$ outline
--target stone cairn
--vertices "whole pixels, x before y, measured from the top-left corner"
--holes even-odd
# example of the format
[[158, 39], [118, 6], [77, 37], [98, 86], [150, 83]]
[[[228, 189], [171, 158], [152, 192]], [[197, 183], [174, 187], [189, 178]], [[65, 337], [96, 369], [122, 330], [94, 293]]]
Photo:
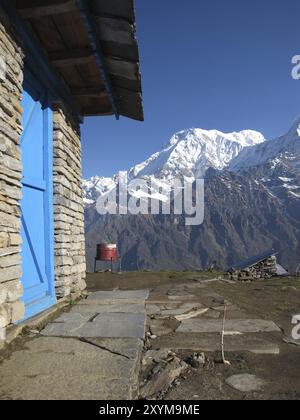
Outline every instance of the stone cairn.
[[230, 280], [237, 281], [253, 281], [259, 279], [269, 279], [277, 275], [277, 260], [276, 256], [272, 256], [252, 266], [242, 269], [232, 269], [230, 272], [226, 273], [225, 277]]

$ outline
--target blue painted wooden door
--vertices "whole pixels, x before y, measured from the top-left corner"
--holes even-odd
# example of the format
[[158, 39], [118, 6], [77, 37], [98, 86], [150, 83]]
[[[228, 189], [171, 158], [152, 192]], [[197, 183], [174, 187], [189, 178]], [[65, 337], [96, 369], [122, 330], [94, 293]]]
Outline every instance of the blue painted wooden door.
[[23, 98], [22, 102], [23, 112], [23, 134], [21, 140], [23, 171], [23, 196], [21, 205], [22, 215], [22, 254], [23, 274], [22, 281], [25, 292], [23, 298], [26, 308], [25, 319], [35, 315], [55, 304], [54, 273], [54, 254], [53, 203], [52, 164], [53, 130], [53, 115], [50, 106], [50, 96], [48, 90], [32, 76], [28, 69], [25, 74]]

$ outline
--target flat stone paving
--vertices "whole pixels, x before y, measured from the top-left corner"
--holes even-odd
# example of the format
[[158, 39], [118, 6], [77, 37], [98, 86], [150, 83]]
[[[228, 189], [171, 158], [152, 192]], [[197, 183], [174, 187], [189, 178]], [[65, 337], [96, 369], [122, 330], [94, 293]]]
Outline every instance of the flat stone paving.
[[[275, 339], [281, 333], [280, 328], [271, 320], [258, 319], [244, 312], [237, 306], [209, 288], [209, 283], [203, 285], [195, 284], [180, 286], [173, 289], [162, 288], [151, 293], [146, 306], [151, 331], [153, 335], [152, 344], [154, 348], [181, 350], [189, 350], [209, 352], [221, 351], [221, 335], [223, 327], [223, 318], [225, 303], [227, 309], [225, 327], [225, 347], [227, 352], [245, 351], [258, 355], [280, 355], [280, 349]], [[193, 314], [196, 308], [208, 309], [205, 313]], [[177, 315], [186, 315], [187, 320], [182, 316]], [[187, 297], [191, 298], [189, 303]], [[176, 321], [176, 316], [180, 321]]]
[[[221, 351], [221, 335], [213, 333], [190, 333], [186, 334], [178, 334], [167, 336], [162, 336], [154, 339], [152, 343], [154, 348], [178, 350], [189, 350], [205, 352], [210, 352]], [[247, 335], [232, 336], [225, 336], [225, 346], [227, 352], [233, 352], [246, 351], [258, 355], [280, 355], [280, 347], [274, 342], [268, 341], [268, 337], [263, 337], [263, 338], [256, 334]]]
[[[145, 313], [145, 305], [142, 303], [134, 304], [124, 303], [120, 303], [108, 304], [101, 304], [101, 313]], [[80, 304], [76, 305], [71, 309], [70, 313], [78, 313], [82, 314], [87, 313], [96, 313], [99, 309], [99, 304], [90, 303], [88, 304]]]
[[144, 339], [145, 334], [146, 318], [145, 313], [100, 313], [101, 309], [100, 307], [96, 314], [89, 313], [91, 314], [70, 313], [64, 315], [63, 321], [55, 322], [48, 325], [42, 333], [45, 336], [81, 337], [90, 338], [88, 337], [99, 338], [137, 338]]
[[[240, 320], [236, 319], [231, 319], [226, 322], [226, 329], [227, 333], [247, 333], [270, 332], [280, 332], [280, 328], [276, 326], [274, 322], [256, 319], [257, 320], [249, 319], [244, 319]], [[184, 320], [180, 326], [177, 330], [177, 332], [182, 333], [186, 332], [187, 333], [191, 332], [198, 333], [216, 333], [222, 331], [223, 320], [199, 319], [190, 319], [188, 320]]]
[[[30, 399], [37, 400], [41, 399], [58, 400], [106, 400], [110, 399], [125, 400], [136, 398], [138, 394], [138, 373], [145, 334], [146, 317], [145, 312], [145, 301], [149, 291], [117, 292], [97, 292], [94, 300], [92, 293], [82, 304], [75, 305], [69, 313], [64, 313], [44, 329], [41, 334], [32, 339], [27, 341], [23, 349], [12, 353], [11, 357], [3, 362], [0, 366], [0, 399]], [[106, 305], [99, 303], [102, 298], [107, 302], [108, 298], [117, 304], [109, 309]], [[138, 301], [137, 305], [132, 303], [133, 299]]]
[[101, 291], [95, 292], [88, 296], [88, 298], [84, 301], [82, 301], [82, 304], [88, 304], [92, 303], [97, 304], [105, 304], [114, 305], [123, 303], [126, 301], [127, 304], [144, 304], [149, 295], [149, 291], [147, 290], [117, 291]]
[[[179, 286], [174, 288], [160, 287], [153, 290], [150, 296], [148, 290], [120, 291], [102, 291], [93, 293], [76, 305], [67, 313], [63, 314], [45, 328], [40, 335], [27, 342], [24, 349], [12, 353], [11, 357], [0, 365], [0, 399], [68, 399], [72, 400], [85, 399], [114, 399], [121, 400], [132, 399], [138, 396], [138, 368], [140, 364], [146, 327], [146, 307], [151, 334], [152, 348], [166, 350], [189, 350], [209, 352], [220, 351], [224, 309], [226, 302], [227, 312], [225, 327], [225, 352], [247, 351], [257, 355], [279, 355], [278, 337], [282, 330], [271, 320], [256, 319], [208, 288], [209, 284], [200, 284], [196, 282]], [[243, 392], [262, 387], [261, 379], [243, 372], [244, 376], [229, 377], [226, 384]], [[208, 309], [205, 313], [194, 316], [195, 309]], [[174, 318], [179, 315], [187, 315], [187, 319], [179, 321]]]

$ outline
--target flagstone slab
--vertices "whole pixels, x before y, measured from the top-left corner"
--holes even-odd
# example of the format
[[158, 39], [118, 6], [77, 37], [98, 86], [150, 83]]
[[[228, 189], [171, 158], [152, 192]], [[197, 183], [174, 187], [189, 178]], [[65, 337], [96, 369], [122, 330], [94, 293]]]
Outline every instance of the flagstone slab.
[[195, 309], [196, 310], [197, 310], [204, 307], [200, 304], [186, 303], [176, 308], [168, 309], [164, 309], [161, 311], [161, 315], [164, 316], [173, 316], [185, 314]]
[[74, 323], [83, 324], [89, 322], [95, 315], [95, 313], [93, 312], [80, 313], [76, 312], [67, 312], [69, 313], [64, 313], [52, 322], [55, 323], [66, 323], [66, 322], [70, 323]]
[[[220, 334], [212, 333], [191, 333], [179, 334], [178, 333], [168, 336], [160, 336], [152, 341], [153, 348], [170, 349], [175, 351], [180, 350], [191, 350], [197, 352], [212, 352], [221, 351], [221, 338]], [[270, 341], [255, 334], [248, 335], [230, 336], [225, 336], [225, 344], [226, 352], [238, 352], [243, 351], [258, 355], [280, 355], [280, 349], [277, 343]]]
[[85, 302], [90, 303], [110, 301], [127, 300], [129, 304], [132, 301], [144, 301], [148, 298], [149, 294], [149, 290], [131, 290], [129, 291], [118, 290], [114, 291], [103, 291], [95, 292], [88, 296]]
[[107, 304], [87, 304], [89, 305], [84, 304], [80, 304], [76, 305], [71, 309], [70, 313], [90, 314], [119, 313], [141, 313], [145, 312], [145, 304], [129, 304], [125, 303], [116, 303], [111, 305]]
[[190, 311], [199, 309], [204, 307], [199, 303], [175, 303], [172, 305], [164, 305], [166, 304], [159, 305], [155, 305], [151, 304], [146, 306], [146, 308], [148, 315], [156, 315], [159, 317], [170, 317], [187, 313]]
[[[255, 319], [233, 319], [227, 321], [225, 327], [226, 332], [250, 333], [267, 332], [280, 332], [279, 328], [274, 322], [270, 321]], [[222, 331], [222, 320], [206, 319], [202, 319], [194, 319], [184, 320], [181, 324], [177, 330], [178, 333], [217, 333]]]
[[[141, 356], [142, 344], [141, 340], [103, 340], [97, 340], [91, 344], [71, 338], [39, 337], [27, 343], [25, 349], [13, 353], [10, 358], [4, 361], [0, 367], [0, 387], [5, 390], [6, 399], [23, 400], [86, 400], [131, 399], [135, 397], [138, 384], [138, 373], [137, 368]], [[118, 354], [113, 351], [118, 349]]]
[[[56, 322], [48, 325], [42, 332], [42, 335], [47, 336], [79, 337], [106, 338], [139, 338], [144, 339], [145, 332], [146, 318], [146, 314], [116, 313], [111, 313], [107, 314], [103, 314], [97, 315], [91, 322], [87, 321], [84, 317], [78, 321], [71, 319], [61, 323]], [[68, 314], [76, 316], [81, 314]]]
[[227, 384], [236, 390], [241, 391], [239, 392], [247, 393], [261, 390], [264, 386], [265, 382], [261, 380], [261, 379], [254, 375], [246, 374], [241, 374], [237, 375], [234, 375], [227, 379], [226, 382]]

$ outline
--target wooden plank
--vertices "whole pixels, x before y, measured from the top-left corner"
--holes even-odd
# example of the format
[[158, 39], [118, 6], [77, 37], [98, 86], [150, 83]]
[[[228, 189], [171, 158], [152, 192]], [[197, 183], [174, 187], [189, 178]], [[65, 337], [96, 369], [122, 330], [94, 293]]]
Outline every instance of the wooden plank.
[[78, 49], [58, 51], [53, 52], [49, 53], [49, 58], [52, 63], [57, 66], [63, 67], [79, 64], [84, 64], [89, 62], [94, 59], [94, 55], [89, 47], [84, 49]]
[[95, 16], [95, 20], [98, 30], [99, 37], [101, 41], [109, 41], [117, 43], [122, 44], [122, 45], [127, 44], [131, 45], [133, 43], [135, 36], [135, 30], [133, 25], [126, 21], [116, 19], [99, 17], [100, 16]]
[[132, 23], [135, 21], [135, 17], [134, 4], [133, 0], [108, 0], [110, 1], [104, 0], [90, 0], [90, 6], [93, 13], [99, 15], [108, 17], [113, 16], [114, 18], [118, 18], [127, 20]]
[[31, 0], [27, 1], [22, 0], [17, 2], [17, 8], [20, 14], [24, 19], [37, 18], [48, 16], [51, 16], [59, 14], [68, 13], [76, 9], [75, 0], [44, 0], [42, 5], [40, 1], [35, 0]]
[[109, 57], [106, 57], [106, 62], [109, 72], [110, 73], [115, 76], [120, 76], [120, 77], [135, 81], [139, 79], [139, 66], [137, 63], [129, 62], [119, 59], [120, 60]]
[[56, 28], [52, 18], [50, 17], [42, 17], [44, 18], [28, 20], [27, 21], [31, 28], [34, 35], [36, 36], [43, 47], [47, 52], [63, 50], [65, 47], [63, 40]]
[[95, 54], [96, 63], [99, 74], [105, 86], [109, 100], [111, 104], [112, 110], [114, 111], [117, 121], [119, 118], [118, 104], [114, 96], [114, 92], [111, 81], [110, 76], [107, 70], [106, 65], [101, 47], [99, 42], [97, 26], [90, 11], [89, 6], [84, 0], [77, 0], [77, 5], [79, 9], [80, 13], [82, 19], [92, 47]]
[[109, 18], [101, 18], [96, 15], [95, 20], [97, 25], [99, 38], [101, 42], [101, 45], [104, 55], [121, 58], [129, 61], [138, 62], [139, 60], [138, 45], [135, 36], [134, 26], [128, 23], [127, 21]]
[[87, 117], [98, 116], [110, 116], [114, 115], [114, 113], [113, 111], [108, 109], [106, 110], [105, 110], [101, 108], [97, 108], [96, 106], [91, 106], [93, 107], [82, 107], [82, 114]]
[[116, 94], [119, 100], [120, 110], [120, 114], [127, 117], [140, 121], [144, 121], [143, 107], [142, 102], [142, 96], [140, 92], [135, 92], [117, 87], [116, 90]]
[[91, 61], [89, 62], [84, 64], [80, 64], [76, 65], [76, 68], [83, 82], [82, 87], [87, 86], [103, 86], [104, 88], [104, 84], [95, 61]]
[[66, 14], [62, 14], [53, 16], [53, 20], [57, 29], [61, 35], [61, 36], [64, 41], [65, 49], [85, 48], [90, 45], [90, 43], [78, 9], [74, 12]]
[[121, 76], [116, 76], [111, 74], [111, 78], [113, 83], [113, 86], [123, 88], [132, 91], [137, 92], [141, 92], [142, 90], [140, 76], [138, 79], [134, 80], [128, 79]]
[[106, 98], [107, 96], [107, 94], [104, 88], [98, 87], [100, 88], [90, 87], [84, 87], [80, 88], [76, 88], [72, 89], [71, 94], [72, 92], [72, 96], [81, 98], [85, 97], [90, 98], [101, 98], [99, 99]]
[[85, 82], [82, 78], [80, 74], [77, 69], [77, 66], [74, 66], [70, 67], [62, 67], [58, 68], [61, 75], [70, 88], [71, 89], [85, 86]]

